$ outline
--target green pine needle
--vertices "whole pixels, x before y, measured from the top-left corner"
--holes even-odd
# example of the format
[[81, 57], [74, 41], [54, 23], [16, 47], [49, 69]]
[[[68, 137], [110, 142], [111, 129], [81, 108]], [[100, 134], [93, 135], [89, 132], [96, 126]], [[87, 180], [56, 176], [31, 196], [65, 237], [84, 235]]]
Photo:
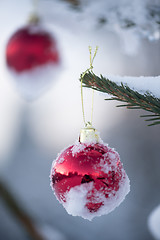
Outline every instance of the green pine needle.
[[129, 109], [142, 109], [154, 114], [151, 114], [140, 116], [143, 117], [150, 118], [145, 121], [153, 121], [152, 123], [147, 126], [151, 126], [160, 124], [160, 113], [160, 99], [157, 98], [153, 96], [148, 92], [145, 92], [144, 95], [140, 93], [137, 91], [135, 91], [122, 83], [119, 85], [106, 78], [101, 75], [100, 76], [100, 77], [96, 76], [93, 72], [89, 72], [84, 75], [82, 80], [83, 84], [83, 87], [91, 88], [100, 92], [106, 93], [112, 95], [113, 97], [105, 99], [106, 100], [115, 100], [126, 103], [127, 104], [123, 104], [116, 106], [119, 107], [126, 107]]

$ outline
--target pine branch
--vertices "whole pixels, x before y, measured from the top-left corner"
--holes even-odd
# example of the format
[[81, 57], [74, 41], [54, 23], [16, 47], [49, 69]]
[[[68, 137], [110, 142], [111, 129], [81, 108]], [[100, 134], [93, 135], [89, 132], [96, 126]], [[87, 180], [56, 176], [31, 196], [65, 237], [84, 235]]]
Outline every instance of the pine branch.
[[6, 204], [7, 206], [10, 210], [23, 225], [24, 226], [26, 230], [30, 235], [33, 240], [45, 240], [38, 231], [34, 225], [32, 220], [31, 220], [29, 216], [24, 210], [21, 205], [20, 207], [19, 205], [14, 197], [13, 197], [11, 192], [10, 192], [2, 181], [0, 181], [0, 195]]
[[125, 102], [126, 104], [119, 105], [116, 107], [126, 107], [129, 109], [142, 109], [147, 111], [153, 113], [152, 115], [150, 114], [142, 116], [140, 117], [147, 117], [146, 121], [152, 121], [152, 123], [148, 125], [148, 126], [160, 124], [160, 99], [157, 98], [153, 96], [148, 92], [145, 92], [144, 95], [139, 93], [138, 91], [135, 91], [122, 83], [119, 85], [106, 78], [101, 75], [100, 77], [96, 76], [93, 72], [89, 72], [84, 75], [84, 76], [82, 80], [84, 88], [85, 87], [92, 88], [92, 89], [105, 93], [112, 95], [113, 97], [104, 100], [116, 100], [121, 102]]

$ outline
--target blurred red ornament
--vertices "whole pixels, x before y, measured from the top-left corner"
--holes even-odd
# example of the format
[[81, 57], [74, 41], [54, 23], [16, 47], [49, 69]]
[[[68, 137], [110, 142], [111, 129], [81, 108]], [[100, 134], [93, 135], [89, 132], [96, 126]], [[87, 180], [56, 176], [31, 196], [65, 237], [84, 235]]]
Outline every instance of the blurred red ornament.
[[[51, 184], [57, 198], [64, 206], [69, 213], [75, 216], [78, 215], [90, 220], [94, 217], [109, 213], [111, 211], [122, 202], [125, 196], [129, 191], [129, 180], [124, 170], [120, 161], [119, 154], [113, 149], [102, 143], [84, 143], [81, 142], [69, 147], [63, 151], [53, 163], [53, 167], [51, 173]], [[75, 210], [75, 204], [78, 207]]]
[[8, 67], [13, 69], [17, 72], [22, 73], [20, 72], [31, 70], [35, 68], [35, 67], [39, 67], [44, 65], [47, 64], [52, 64], [57, 65], [59, 62], [59, 55], [55, 40], [51, 34], [45, 30], [41, 28], [41, 26], [37, 23], [32, 23], [20, 29], [13, 34], [9, 40], [6, 49], [6, 60]]
[[11, 71], [7, 71], [8, 76], [13, 82], [20, 93], [26, 100], [32, 100], [38, 97], [49, 88], [52, 82], [56, 79], [59, 74], [61, 69], [60, 56], [57, 45], [57, 42], [50, 32], [44, 29], [37, 16], [33, 16], [27, 26], [21, 28], [14, 33], [9, 40], [6, 49], [6, 64], [9, 70]]

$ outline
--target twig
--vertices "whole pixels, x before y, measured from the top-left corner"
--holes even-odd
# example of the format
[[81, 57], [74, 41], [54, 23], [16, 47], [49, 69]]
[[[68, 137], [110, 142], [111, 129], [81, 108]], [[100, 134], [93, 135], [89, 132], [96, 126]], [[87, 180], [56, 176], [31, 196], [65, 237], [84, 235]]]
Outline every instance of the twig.
[[19, 220], [24, 226], [27, 232], [29, 233], [33, 240], [45, 240], [43, 236], [41, 236], [41, 235], [37, 230], [29, 216], [19, 204], [15, 198], [14, 198], [12, 194], [7, 188], [5, 184], [0, 180], [0, 195], [6, 204], [7, 206], [10, 210]]

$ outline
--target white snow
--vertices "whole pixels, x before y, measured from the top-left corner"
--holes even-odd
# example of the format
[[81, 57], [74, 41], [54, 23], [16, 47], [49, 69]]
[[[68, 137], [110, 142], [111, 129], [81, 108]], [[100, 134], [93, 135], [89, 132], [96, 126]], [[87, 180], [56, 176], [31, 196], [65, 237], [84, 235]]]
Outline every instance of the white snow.
[[[120, 157], [116, 156], [119, 154], [116, 152], [109, 152], [103, 155], [104, 157], [104, 159], [101, 159], [101, 163], [100, 164], [104, 172], [107, 173], [113, 169], [111, 168], [115, 169], [117, 166], [117, 159]], [[105, 158], [107, 158], [111, 160], [110, 163], [109, 165], [108, 162], [105, 161]]]
[[148, 226], [150, 231], [156, 240], [160, 240], [160, 205], [158, 205], [151, 213], [149, 216], [148, 221]]
[[17, 73], [13, 70], [9, 69], [6, 69], [6, 74], [8, 78], [16, 88], [21, 96], [26, 100], [30, 101], [35, 99], [38, 97], [47, 90], [49, 89], [52, 83], [56, 82], [57, 79], [62, 69], [61, 65], [57, 64], [56, 65], [50, 64], [46, 64], [40, 67], [37, 67], [31, 70], [25, 71], [21, 73]]
[[105, 163], [104, 159], [101, 159], [100, 164], [101, 167], [104, 172], [107, 173], [110, 171], [112, 171], [111, 165], [108, 165], [108, 163]]
[[87, 192], [91, 190], [93, 186], [93, 182], [89, 182], [91, 183], [83, 184], [79, 185], [72, 188], [70, 190], [66, 195], [66, 202], [62, 202], [62, 203], [64, 207], [68, 213], [74, 216], [79, 216], [83, 217], [87, 219], [90, 218], [88, 214], [87, 208], [85, 208], [85, 205], [87, 201]]
[[80, 216], [84, 218], [84, 219], [91, 220], [95, 217], [107, 214], [114, 210], [117, 207], [122, 203], [125, 198], [125, 196], [129, 193], [130, 189], [130, 182], [128, 177], [126, 174], [125, 178], [122, 178], [119, 189], [115, 194], [115, 196], [111, 195], [107, 198], [100, 192], [97, 191], [94, 200], [97, 203], [102, 201], [104, 205], [99, 208], [97, 212], [93, 212], [91, 213], [85, 205], [86, 205], [87, 201], [87, 194], [93, 187], [93, 182], [82, 184], [71, 189], [66, 195], [66, 201], [65, 203], [61, 202], [68, 213], [74, 216]]
[[72, 153], [73, 157], [78, 153], [82, 151], [86, 148], [86, 145], [82, 144], [81, 145], [79, 141], [76, 141], [72, 148]]
[[[149, 0], [136, 0], [132, 1], [128, 0], [107, 0], [109, 1], [101, 0], [100, 1], [94, 0], [80, 0], [80, 5], [78, 9], [73, 10], [68, 3], [61, 3], [58, 1], [51, 2], [47, 4], [45, 1], [40, 3], [39, 10], [40, 14], [46, 19], [52, 21], [57, 24], [61, 27], [66, 28], [66, 21], [67, 23], [67, 27], [69, 31], [83, 32], [88, 31], [95, 31], [100, 32], [106, 30], [116, 33], [120, 36], [124, 47], [125, 52], [128, 54], [134, 54], [138, 48], [139, 44], [141, 38], [146, 38], [150, 40], [159, 40], [160, 36], [158, 20], [158, 13], [151, 16], [150, 11], [158, 12], [158, 8], [159, 4], [157, 0], [152, 0], [152, 2]], [[59, 17], [62, 13], [62, 6], [63, 8], [63, 22]], [[126, 27], [131, 23], [132, 27]]]
[[141, 76], [137, 77], [129, 76], [118, 76], [108, 75], [105, 77], [114, 82], [115, 82], [120, 85], [121, 81], [124, 85], [127, 85], [132, 89], [137, 91], [142, 94], [143, 94], [147, 91], [151, 94], [158, 98], [160, 98], [160, 76], [154, 76], [156, 77], [150, 76]]

